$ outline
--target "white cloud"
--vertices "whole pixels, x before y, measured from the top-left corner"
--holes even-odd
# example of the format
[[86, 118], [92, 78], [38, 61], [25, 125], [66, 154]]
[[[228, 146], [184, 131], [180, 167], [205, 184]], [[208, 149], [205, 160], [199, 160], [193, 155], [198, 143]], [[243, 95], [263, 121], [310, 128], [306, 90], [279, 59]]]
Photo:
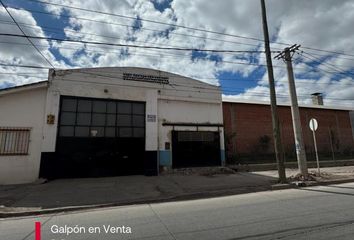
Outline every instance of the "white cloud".
[[[1, 53], [0, 64], [38, 65], [48, 65], [40, 54], [30, 44], [26, 38], [16, 38], [5, 36], [0, 36], [0, 49]], [[36, 70], [24, 68], [17, 68], [6, 66], [0, 66], [0, 86], [9, 84], [19, 85], [47, 79], [47, 71], [40, 69]], [[14, 24], [9, 16], [3, 8], [0, 11], [0, 18], [8, 22], [1, 24], [1, 32], [8, 34], [22, 34], [18, 27]], [[18, 22], [24, 22], [29, 24], [36, 25], [36, 22], [30, 13], [26, 11], [13, 9], [9, 8], [9, 11]], [[44, 40], [33, 40], [34, 44], [38, 45], [43, 55], [45, 55], [51, 62], [55, 62], [55, 58], [48, 49], [49, 43]], [[39, 28], [29, 28], [24, 30], [27, 35], [44, 36], [43, 31]], [[16, 75], [17, 72], [20, 75]]]
[[[263, 39], [259, 0], [230, 0], [220, 1], [194, 0], [173, 0], [170, 7], [161, 12], [154, 8], [153, 2], [142, 0], [88, 1], [56, 0], [56, 3], [119, 14], [206, 30], [206, 32], [183, 28], [178, 28], [144, 21], [140, 22], [142, 29], [133, 29], [127, 26], [138, 23], [130, 19], [71, 9], [64, 12], [73, 17], [64, 31], [67, 37], [84, 40], [127, 44], [186, 47], [191, 48], [244, 50], [263, 50], [263, 42], [210, 33], [212, 31]], [[354, 48], [352, 41], [354, 33], [351, 29], [354, 22], [354, 3], [349, 0], [338, 1], [324, 0], [307, 0], [290, 1], [268, 0], [267, 5], [270, 35], [279, 42], [296, 43], [305, 46], [342, 52], [344, 50], [353, 54]], [[155, 68], [197, 78], [210, 83], [217, 83], [217, 74], [224, 71], [239, 73], [246, 78], [258, 67], [251, 65], [235, 64], [226, 62], [248, 62], [241, 54], [215, 54], [224, 60], [216, 63], [208, 58], [193, 60], [191, 52], [167, 51], [87, 45], [67, 43], [53, 43], [54, 48], [75, 67], [122, 66], [135, 66]], [[294, 61], [294, 72], [301, 75], [302, 79], [297, 79], [297, 90], [300, 102], [309, 104], [311, 92], [323, 92], [327, 97], [324, 103], [340, 105], [342, 103], [335, 98], [354, 98], [354, 93], [350, 84], [354, 84], [353, 77], [333, 75], [334, 69], [327, 64], [338, 65], [341, 70], [353, 70], [354, 57], [328, 54], [331, 58], [317, 67], [321, 71], [314, 71], [309, 60], [304, 57], [298, 57], [300, 62]], [[20, 48], [14, 45], [6, 49], [1, 45], [5, 52], [0, 61], [16, 63], [45, 63], [41, 57], [27, 46]], [[274, 61], [274, 73], [280, 102], [287, 101], [287, 73], [283, 61]], [[254, 88], [249, 89], [235, 98], [262, 100], [268, 100], [269, 92], [267, 74], [265, 74]], [[29, 12], [12, 10], [20, 21], [37, 24]], [[48, 42], [40, 41], [44, 54], [59, 66], [65, 67], [64, 62], [58, 62], [48, 50]], [[46, 9], [54, 14], [64, 13], [62, 7], [46, 5]], [[39, 28], [28, 30], [28, 34], [43, 36], [43, 31]], [[266, 64], [263, 54], [259, 54], [254, 56], [262, 64]], [[328, 53], [301, 48], [307, 52], [327, 55]], [[14, 31], [14, 26], [8, 26], [2, 31]], [[284, 45], [272, 44], [272, 48], [284, 48]], [[1, 16], [6, 15], [2, 9]], [[343, 104], [350, 105], [354, 101]], [[89, 22], [83, 19], [95, 20]], [[99, 22], [108, 22], [108, 25]], [[196, 35], [192, 37], [186, 35]]]

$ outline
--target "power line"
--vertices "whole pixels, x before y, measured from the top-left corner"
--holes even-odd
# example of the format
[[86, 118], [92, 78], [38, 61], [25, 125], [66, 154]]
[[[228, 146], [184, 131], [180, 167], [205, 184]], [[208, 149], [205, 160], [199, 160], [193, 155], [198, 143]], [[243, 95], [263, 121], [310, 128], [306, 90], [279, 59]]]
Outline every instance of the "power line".
[[[244, 89], [239, 87], [240, 91], [236, 90], [234, 90], [238, 88], [225, 88], [221, 86], [220, 90], [225, 93], [231, 93], [236, 94], [234, 93], [242, 94], [248, 96], [270, 97], [269, 96], [269, 95], [265, 93], [258, 91], [253, 91], [252, 93], [242, 92], [240, 92], [245, 90]], [[114, 83], [115, 84], [103, 82], [94, 82], [82, 80], [80, 80], [72, 78], [66, 78], [66, 80], [65, 79], [61, 79], [61, 80], [87, 83], [110, 85], [120, 85], [124, 86], [122, 84]], [[123, 80], [122, 78], [118, 77], [107, 76], [105, 75], [100, 74], [83, 72], [78, 73], [94, 76], [111, 79], [119, 79]], [[191, 92], [200, 92], [200, 89], [207, 90], [213, 90], [209, 93], [214, 93], [219, 89], [196, 86], [191, 88], [195, 89], [199, 89]], [[354, 99], [338, 98], [325, 97], [325, 99], [343, 101], [354, 101]], [[176, 84], [171, 84], [172, 86], [176, 86], [185, 87], [189, 89], [188, 91], [192, 91], [190, 89], [190, 85]], [[279, 94], [278, 93], [277, 98], [288, 98], [288, 94]], [[168, 89], [166, 90], [177, 91], [187, 91], [185, 90], [178, 89], [172, 88], [174, 89]], [[299, 97], [304, 98], [308, 98], [311, 96], [309, 95], [298, 95]], [[38, 77], [38, 79], [44, 79], [39, 77]], [[210, 92], [208, 91], [203, 91], [206, 92]]]
[[[201, 81], [207, 81], [211, 80], [220, 81], [229, 81], [244, 82], [257, 83], [261, 81], [264, 81], [264, 79], [247, 79], [227, 78], [209, 78], [205, 77], [201, 78], [195, 77], [191, 76], [193, 77], [188, 77], [194, 79]], [[329, 83], [313, 82], [303, 82], [306, 80], [299, 80], [298, 78], [297, 83], [301, 85], [316, 85], [320, 84], [329, 85], [339, 84], [341, 86], [354, 86], [354, 82], [352, 83], [343, 83], [333, 82], [333, 81]], [[10, 75], [29, 76], [33, 77], [36, 76], [42, 76], [46, 77], [48, 76], [44, 73], [28, 72], [0, 72], [1, 75]], [[124, 71], [119, 70], [117, 71], [106, 71], [104, 72], [108, 74], [110, 73], [114, 74], [119, 73], [123, 73]], [[286, 81], [282, 81], [278, 80], [277, 83], [286, 83]], [[238, 88], [232, 87], [233, 90], [234, 89], [239, 89], [244, 90], [244, 88]], [[186, 78], [184, 77], [174, 77], [177, 78]], [[22, 65], [17, 66], [22, 68]], [[14, 67], [13, 65], [9, 65], [9, 66]], [[36, 68], [38, 67], [36, 66], [32, 66]], [[103, 76], [107, 77], [107, 74]], [[24, 66], [27, 67], [32, 67], [30, 66]], [[232, 88], [227, 88], [227, 89], [231, 89]], [[262, 84], [265, 85], [267, 84]]]
[[351, 54], [340, 52], [333, 51], [320, 49], [316, 48], [308, 47], [301, 47], [305, 49], [317, 51], [329, 53], [342, 55], [354, 57], [354, 55], [352, 54]]
[[[122, 78], [118, 77], [109, 76], [102, 74], [93, 73], [85, 72], [81, 72], [79, 73], [92, 76], [96, 76], [111, 79], [118, 79], [123, 80]], [[324, 98], [328, 99], [345, 100], [351, 101], [353, 100], [354, 102], [354, 99], [346, 99], [334, 98], [326, 97]], [[279, 94], [276, 96], [282, 97], [286, 97], [286, 98], [290, 97], [286, 94]], [[197, 87], [196, 88], [201, 89], [212, 90], [216, 90], [214, 89], [203, 87]], [[306, 98], [310, 97], [310, 95], [301, 95], [301, 94], [297, 96], [307, 97]], [[234, 91], [236, 90], [232, 89], [228, 91], [231, 92], [240, 92], [238, 91]], [[175, 86], [183, 86], [183, 85], [175, 84]], [[188, 85], [184, 85], [185, 86], [189, 88], [191, 87]], [[223, 90], [222, 86], [220, 86], [220, 89]], [[92, 83], [93, 82], [87, 81], [88, 83]], [[75, 79], [71, 79], [71, 80], [76, 81]], [[252, 92], [255, 93], [257, 93], [257, 91]], [[259, 92], [262, 93], [264, 92]], [[269, 96], [268, 94], [267, 96]]]
[[[243, 82], [258, 83], [259, 81], [263, 81], [263, 79], [246, 79], [226, 78], [209, 78], [205, 77], [201, 78], [195, 77], [190, 77], [190, 78], [202, 81], [208, 81], [212, 80], [219, 81], [230, 81]], [[36, 77], [40, 78], [44, 77], [48, 77], [46, 73], [26, 72], [0, 72], [0, 75], [8, 75]], [[298, 84], [303, 85], [314, 85], [321, 84], [330, 85], [339, 84], [334, 82], [328, 83], [306, 82], [299, 82], [298, 80]], [[341, 83], [338, 85], [345, 86], [354, 86], [354, 82], [352, 83]], [[277, 81], [277, 83], [286, 83], [286, 81]], [[238, 88], [232, 87], [233, 90], [234, 89], [239, 89], [243, 90], [245, 88]], [[118, 71], [114, 72], [105, 71], [105, 73], [115, 73]], [[180, 77], [176, 77], [174, 78], [178, 78]], [[231, 88], [227, 88], [230, 89], [232, 89]]]
[[[82, 35], [86, 37], [86, 35], [90, 35], [94, 36], [107, 38], [114, 39], [124, 40], [126, 39], [118, 37], [112, 36], [102, 35], [93, 33], [85, 32], [78, 32], [74, 30], [67, 29], [66, 28], [64, 33], [63, 29], [59, 28], [51, 27], [43, 25], [36, 25], [19, 22], [17, 23], [27, 28], [38, 28], [45, 31], [46, 32], [48, 32], [56, 34], [64, 34], [65, 36], [65, 32], [69, 32]], [[259, 45], [242, 43], [230, 41], [226, 41], [224, 42], [228, 42], [238, 44], [247, 45], [252, 46], [259, 47]], [[13, 22], [2, 20], [0, 20], [1, 25], [2, 24], [14, 24]], [[182, 47], [180, 46], [176, 46], [164, 44], [161, 46], [176, 47]], [[147, 43], [146, 41], [142, 41], [136, 40], [133, 42]], [[46, 29], [52, 29], [57, 30], [59, 31], [48, 30], [44, 30]], [[224, 40], [214, 39], [223, 42], [225, 41]], [[92, 39], [94, 38], [89, 38]]]
[[[118, 26], [132, 28], [132, 29], [148, 31], [159, 33], [163, 32], [163, 31], [155, 29], [150, 28], [140, 27], [114, 22], [110, 22], [92, 19], [80, 17], [76, 17], [68, 15], [51, 13], [37, 10], [29, 9], [24, 9], [15, 7], [11, 7], [14, 9], [21, 10], [25, 10], [32, 13], [36, 13], [41, 14], [55, 16], [63, 18], [74, 19], [92, 22]], [[244, 45], [257, 47], [257, 49], [260, 45], [239, 42], [219, 39], [211, 38], [203, 36], [187, 34], [175, 32], [169, 32], [168, 34], [181, 36], [186, 37], [190, 37], [197, 38], [205, 40], [205, 39], [210, 40], [224, 42], [229, 42], [231, 43]]]
[[[100, 74], [84, 72], [79, 72], [82, 74], [93, 76], [96, 76], [111, 79], [118, 79], [123, 80], [123, 79], [119, 77], [105, 76]], [[60, 79], [70, 81], [87, 83], [100, 84], [106, 84], [110, 85], [112, 83], [98, 82], [94, 82], [82, 80], [79, 80], [71, 78]], [[325, 97], [325, 99], [336, 100], [341, 100], [354, 101], [354, 99], [349, 99], [335, 98]], [[215, 93], [215, 91], [219, 91], [217, 89], [213, 89], [204, 87], [197, 87], [197, 89], [212, 90], [214, 91], [210, 92], [211, 93]], [[269, 96], [269, 95], [259, 92], [259, 94], [256, 93], [258, 92], [254, 92], [250, 95], [254, 94], [255, 95]], [[286, 94], [279, 94], [277, 95], [281, 98], [288, 98], [288, 95]], [[163, 90], [180, 91], [184, 91], [186, 90], [174, 89], [165, 89]], [[189, 88], [192, 88], [188, 85], [173, 84], [175, 85], [173, 86], [185, 86]], [[311, 96], [309, 95], [298, 95], [298, 96], [306, 98], [308, 98]], [[230, 92], [237, 93], [240, 91], [230, 90], [226, 90], [226, 92]], [[111, 85], [121, 85], [123, 84], [119, 84], [115, 83]], [[222, 87], [220, 90], [223, 91]]]
[[[50, 68], [39, 66], [28, 65], [10, 64], [0, 64], [0, 66], [16, 67], [23, 68], [33, 68], [37, 69], [40, 68], [44, 69], [48, 69]], [[222, 81], [226, 80], [235, 81], [244, 81], [242, 80], [244, 79], [226, 78], [204, 78], [202, 79], [198, 78], [201, 80], [218, 80]], [[328, 83], [321, 83], [311, 82], [307, 83], [303, 82], [304, 80], [299, 79], [296, 81], [300, 84], [307, 84], [311, 85], [324, 84], [329, 85], [335, 83], [326, 84]], [[227, 62], [225, 63], [236, 64], [241, 64], [248, 65], [251, 63], [233, 62]], [[256, 82], [260, 81], [264, 81], [261, 79], [255, 79], [253, 80], [243, 80], [245, 81], [247, 82], [252, 81]], [[279, 81], [278, 79], [277, 83], [284, 83], [287, 81]], [[347, 85], [352, 86], [352, 84], [346, 84], [342, 83], [339, 85]], [[334, 72], [328, 72], [328, 74], [332, 74]], [[309, 67], [316, 68], [312, 66], [310, 64]], [[264, 65], [256, 65], [259, 66], [266, 66]], [[142, 54], [136, 54], [139, 55], [144, 55]], [[155, 55], [157, 56], [155, 57], [161, 57], [159, 56]], [[314, 70], [318, 70], [319, 69], [314, 69]], [[105, 71], [108, 73], [110, 73], [110, 72]], [[115, 73], [116, 72], [111, 72], [111, 73]], [[27, 44], [24, 43], [26, 46]], [[320, 70], [325, 71], [321, 69], [320, 69]], [[23, 44], [22, 43], [18, 43], [21, 44]]]
[[48, 67], [39, 66], [33, 65], [26, 65], [12, 64], [8, 64], [0, 63], [0, 66], [11, 67], [27, 68], [40, 69], [47, 69], [47, 70], [51, 68]]
[[[311, 51], [307, 53], [312, 53], [310, 54], [323, 57], [327, 57], [329, 56], [327, 52], [327, 54], [322, 53], [314, 52], [310, 50]], [[337, 55], [334, 56], [339, 59], [343, 59], [351, 61], [354, 61], [354, 58], [347, 57], [343, 56], [337, 54]]]
[[[48, 75], [38, 74], [30, 74], [26, 73], [28, 74], [16, 73], [8, 73], [0, 72], [0, 75], [14, 75], [18, 76], [31, 77], [42, 78], [44, 77], [45, 79], [47, 76]], [[43, 77], [39, 77], [42, 76], [43, 76]]]
[[8, 10], [6, 6], [5, 5], [2, 0], [0, 0], [0, 2], [3, 7], [7, 13], [19, 29], [23, 34], [24, 36], [22, 37], [26, 37], [26, 38], [36, 50], [45, 60], [52, 68], [56, 68], [53, 65], [44, 55], [34, 44], [25, 33]]
[[[167, 54], [165, 52], [163, 56], [160, 55], [135, 53], [129, 53], [129, 55], [146, 56], [159, 57], [157, 58], [174, 57], [186, 58], [190, 59], [190, 56], [182, 55], [173, 53]], [[228, 61], [223, 60], [219, 60], [220, 63], [232, 64], [243, 65], [254, 66], [265, 67], [268, 65], [264, 64], [254, 63], [248, 62]], [[105, 51], [95, 50], [90, 50], [81, 48], [65, 47], [61, 46], [59, 47], [64, 49], [79, 50], [85, 50], [86, 52], [101, 53], [106, 53]], [[4, 44], [21, 45], [28, 45], [30, 44], [15, 42], [8, 42], [0, 41], [0, 43]], [[314, 69], [317, 73], [319, 70], [324, 72], [326, 72], [322, 74], [332, 74], [337, 72], [333, 72], [320, 69]], [[285, 69], [287, 67], [280, 65], [273, 65], [274, 68], [283, 68]], [[39, 45], [37, 44], [36, 46], [46, 47], [50, 47], [50, 45]], [[293, 68], [296, 69], [307, 70], [306, 68], [298, 67]], [[122, 53], [117, 51], [109, 50], [110, 54], [112, 52]], [[105, 46], [105, 48], [109, 49], [113, 49], [108, 46]], [[148, 49], [148, 51], [153, 51], [152, 49]], [[311, 66], [309, 65], [309, 67], [313, 67]]]
[[[153, 20], [139, 18], [139, 20], [152, 23], [174, 27], [182, 28], [195, 31], [210, 33], [220, 35], [227, 36], [244, 39], [264, 42], [264, 39], [253, 37], [249, 37], [221, 32], [214, 31], [202, 29], [191, 27], [175, 24], [167, 23], [162, 22]], [[27, 0], [30, 1], [48, 5], [58, 6], [70, 9], [74, 9], [82, 11], [90, 12], [95, 13], [112, 16], [129, 19], [133, 20], [137, 20], [137, 18], [136, 17], [119, 14], [110, 13], [101, 11], [83, 8], [75, 6], [70, 6], [62, 4], [57, 3], [53, 3], [45, 1], [37, 0]], [[343, 55], [350, 56], [354, 57], [354, 55], [353, 54], [349, 54], [342, 52], [333, 51], [310, 47], [302, 46], [302, 48], [310, 50], [319, 51], [323, 52]], [[288, 43], [277, 42], [274, 41], [270, 43], [289, 46], [287, 45], [291, 45]]]
[[0, 74], [9, 75], [19, 75], [17, 74], [25, 75], [29, 74], [29, 75], [33, 74], [38, 75], [43, 75], [44, 73], [43, 74], [35, 72], [0, 72]]
[[353, 72], [348, 70], [344, 70], [338, 67], [338, 65], [331, 64], [315, 56], [313, 56], [313, 55], [306, 52], [302, 52], [305, 54], [316, 61], [318, 63], [325, 65], [331, 69], [335, 71], [344, 72], [344, 73], [348, 72], [349, 73], [353, 73]]
[[[227, 36], [235, 37], [249, 40], [264, 41], [260, 39], [252, 37], [247, 37], [233, 34], [223, 33], [215, 31], [208, 30], [185, 26], [176, 24], [166, 23], [158, 21], [146, 19], [139, 18], [139, 20], [152, 23], [169, 26], [174, 27], [182, 28], [190, 30], [209, 33]], [[44, 1], [34, 0], [27, 0], [30, 1], [40, 3], [48, 5], [58, 6], [66, 8], [72, 9], [89, 12], [102, 14], [112, 16], [129, 19], [133, 20], [137, 20], [137, 18], [135, 17], [118, 14], [109, 13], [101, 11], [96, 10], [92, 10], [84, 8], [82, 8], [74, 6], [70, 6], [62, 4], [48, 2]]]
[[[334, 70], [334, 72], [329, 71], [322, 69], [321, 69], [318, 67], [313, 66], [308, 63], [307, 63], [303, 61], [303, 63], [310, 67], [314, 69], [320, 69], [320, 70], [325, 72], [327, 73], [338, 74], [348, 77], [348, 75], [352, 75], [352, 77], [354, 76], [354, 75], [353, 75], [349, 73], [344, 73], [337, 70]], [[308, 56], [303, 55], [301, 56], [311, 61], [318, 62], [316, 63], [321, 64], [323, 63], [317, 60], [312, 57], [308, 57]]]
[[45, 40], [53, 41], [66, 42], [70, 42], [87, 44], [102, 45], [113, 46], [124, 47], [141, 48], [154, 49], [165, 50], [186, 51], [211, 52], [224, 53], [224, 52], [233, 53], [262, 53], [265, 51], [255, 51], [249, 50], [251, 51], [239, 50], [226, 50], [208, 49], [186, 48], [167, 47], [151, 46], [147, 46], [131, 44], [122, 44], [114, 43], [102, 42], [86, 41], [82, 40], [64, 39], [50, 37], [28, 36], [21, 35], [17, 34], [14, 34], [0, 33], [0, 36], [6, 36], [23, 38], [23, 37], [27, 38]]
[[[27, 28], [34, 28], [38, 29], [38, 28], [45, 31], [45, 32], [65, 34], [65, 32], [69, 32], [86, 36], [87, 35], [89, 35], [101, 37], [113, 39], [126, 40], [123, 38], [113, 36], [103, 35], [90, 32], [74, 31], [76, 30], [65, 29], [64, 33], [62, 28], [58, 28], [51, 26], [42, 25], [38, 25], [20, 22], [17, 22], [18, 24]], [[195, 37], [200, 38], [211, 40], [222, 42], [232, 43], [240, 45], [244, 45], [256, 47], [259, 47], [259, 44], [251, 44], [240, 42], [231, 41], [212, 38], [199, 36], [190, 35], [191, 37]], [[352, 61], [354, 61], [354, 58], [347, 58], [339, 55], [339, 57], [337, 54], [336, 58], [344, 59]], [[4, 20], [0, 20], [0, 23], [5, 24], [16, 24], [13, 22]], [[311, 54], [319, 56], [328, 56], [328, 54], [323, 54], [311, 52]], [[146, 41], [142, 41], [136, 40], [133, 42], [147, 43]], [[165, 44], [163, 46], [177, 47], [178, 46], [174, 46]], [[282, 50], [279, 48], [272, 48], [278, 50]], [[54, 29], [52, 30], [45, 30], [46, 29]], [[59, 30], [57, 31], [52, 31], [54, 30]], [[262, 55], [258, 57], [263, 57]], [[18, 8], [13, 8], [16, 9]]]
[[[56, 14], [45, 12], [37, 11], [33, 10], [25, 9], [27, 11], [40, 13], [44, 14], [55, 15], [63, 17], [73, 18], [90, 21], [94, 21], [96, 20], [89, 19], [85, 19], [69, 16], [64, 15]], [[321, 49], [312, 48], [308, 47], [302, 47], [304, 48], [313, 50], [317, 51], [321, 51], [330, 53], [346, 55], [350, 56], [354, 56], [354, 55], [351, 55], [338, 52], [325, 50]], [[105, 22], [101, 22], [102, 23], [112, 24], [130, 27], [134, 27], [135, 26], [131, 26], [122, 24], [113, 23]], [[202, 36], [198, 36], [183, 34], [184, 35], [192, 37], [202, 38], [205, 39], [209, 39], [207, 38]], [[237, 42], [233, 42], [235, 43], [249, 45], [258, 47], [259, 45], [252, 44], [248, 44]], [[273, 42], [274, 44], [289, 45], [285, 43]], [[354, 59], [345, 58], [338, 56], [337, 57], [350, 60], [354, 60]], [[211, 39], [209, 40], [225, 41], [227, 40]], [[150, 29], [144, 29], [147, 30], [157, 31], [161, 32], [162, 31]], [[23, 10], [23, 9], [12, 7], [12, 8], [16, 9]], [[204, 31], [205, 30], [199, 29], [200, 31]], [[264, 40], [258, 39], [259, 41], [263, 41]], [[173, 34], [179, 34], [177, 33], [170, 33]], [[137, 19], [133, 17], [131, 17], [134, 19]], [[162, 23], [160, 24], [164, 24], [166, 23]], [[222, 34], [224, 33], [220, 33], [218, 34]], [[316, 55], [320, 55], [322, 54], [318, 54]], [[69, 6], [66, 7], [70, 8]], [[96, 22], [100, 22], [100, 21], [98, 21]], [[182, 27], [184, 26], [179, 26]], [[246, 38], [248, 37], [243, 37]]]
[[[190, 58], [190, 56], [183, 55], [177, 54], [168, 54], [164, 53], [164, 55], [164, 56], [159, 55], [147, 54], [129, 53], [129, 55], [149, 56], [153, 56], [161, 58], [162, 57], [166, 57], [165, 55], [176, 56], [187, 58]], [[239, 62], [231, 61], [219, 60], [219, 62], [221, 62], [231, 64], [235, 64], [248, 65], [265, 67], [266, 65], [265, 64], [251, 63]], [[309, 65], [305, 62], [303, 62], [303, 63], [312, 68], [317, 72], [320, 70], [328, 74], [333, 74], [338, 72], [336, 69], [333, 73], [333, 70], [331, 71], [326, 70], [318, 68], [316, 68], [313, 66]], [[8, 42], [0, 41], [0, 43], [7, 44], [26, 45], [30, 45], [25, 43]], [[106, 53], [105, 51], [83, 49], [87, 52], [100, 53]], [[66, 49], [77, 50], [82, 50], [82, 48], [65, 47], [61, 46], [60, 48]], [[285, 66], [275, 65], [274, 66], [274, 67], [279, 68], [286, 68]], [[50, 47], [50, 45], [38, 45], [38, 44], [35, 46]], [[293, 68], [296, 69], [301, 69], [306, 70], [306, 68], [296, 67]], [[110, 50], [110, 54], [112, 52], [122, 53], [121, 52], [115, 51]], [[306, 58], [311, 60], [311, 59], [304, 56]], [[340, 74], [344, 74], [346, 73], [342, 73]]]
[[[1, 41], [0, 43], [12, 44], [25, 45], [24, 43], [19, 43], [7, 42]], [[164, 53], [164, 55], [182, 56], [187, 57], [187, 56], [174, 53], [175, 54], [169, 53], [171, 54]], [[107, 52], [99, 51], [94, 51], [86, 49], [85, 50], [85, 51], [90, 52], [100, 52], [105, 53]], [[78, 49], [79, 51], [79, 48], [73, 48], [65, 47], [61, 46], [61, 48], [70, 49]], [[107, 48], [112, 49], [111, 47], [107, 46], [106, 47], [100, 46], [100, 48]], [[162, 45], [165, 46], [175, 47], [177, 46], [166, 45]], [[264, 56], [260, 55], [256, 57], [258, 57], [260, 58]], [[229, 53], [224, 53], [227, 54], [233, 55], [235, 54]], [[139, 41], [135, 41], [137, 42], [141, 42], [145, 43], [147, 42]], [[93, 35], [102, 36], [102, 35], [93, 34]], [[46, 46], [44, 45], [38, 45], [37, 43], [37, 46]], [[148, 51], [157, 51], [152, 49]], [[110, 53], [115, 51], [110, 50]], [[37, 26], [35, 27], [39, 28], [38, 26], [34, 25], [32, 26]], [[46, 31], [49, 32], [53, 32], [55, 31]], [[86, 34], [84, 33], [78, 33], [81, 34]], [[115, 37], [109, 37], [112, 38], [117, 38]], [[76, 33], [78, 32], [74, 31], [72, 31]], [[118, 38], [116, 39], [120, 39], [122, 38]], [[56, 33], [59, 31], [54, 32]], [[89, 32], [88, 34], [90, 35]], [[80, 50], [82, 49], [81, 47]], [[1, 19], [0, 21], [1, 23]], [[105, 37], [104, 35], [103, 37]], [[92, 37], [91, 39], [93, 39]], [[130, 54], [132, 54], [131, 52]], [[243, 54], [242, 56], [244, 56]], [[50, 45], [49, 46], [50, 48]]]

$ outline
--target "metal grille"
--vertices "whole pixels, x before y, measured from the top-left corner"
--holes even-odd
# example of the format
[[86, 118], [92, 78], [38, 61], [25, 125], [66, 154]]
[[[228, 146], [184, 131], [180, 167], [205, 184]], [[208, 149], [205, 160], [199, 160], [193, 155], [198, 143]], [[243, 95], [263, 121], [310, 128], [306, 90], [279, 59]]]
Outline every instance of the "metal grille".
[[3, 128], [5, 127], [0, 127], [0, 155], [27, 155], [28, 153], [29, 144], [30, 138], [30, 129], [28, 128], [19, 128], [9, 127]]
[[178, 132], [178, 141], [183, 142], [211, 142], [215, 140], [214, 132], [202, 131], [182, 131]]
[[149, 75], [130, 73], [123, 73], [123, 78], [124, 80], [137, 81], [141, 81], [154, 83], [165, 84], [169, 84], [169, 79], [168, 77], [158, 76]]

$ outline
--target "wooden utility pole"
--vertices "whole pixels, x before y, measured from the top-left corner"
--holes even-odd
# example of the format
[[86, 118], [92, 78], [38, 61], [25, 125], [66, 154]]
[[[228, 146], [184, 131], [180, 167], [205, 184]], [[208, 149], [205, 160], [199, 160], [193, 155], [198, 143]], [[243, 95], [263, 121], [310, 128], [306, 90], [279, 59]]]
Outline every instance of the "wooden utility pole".
[[299, 49], [300, 45], [294, 45], [284, 49], [284, 51], [277, 55], [275, 58], [280, 59], [280, 58], [284, 59], [287, 65], [288, 75], [289, 90], [291, 103], [291, 109], [293, 126], [296, 152], [297, 156], [298, 166], [300, 172], [304, 178], [308, 178], [308, 172], [306, 156], [305, 148], [304, 146], [302, 132], [301, 122], [298, 104], [295, 84], [292, 63], [292, 54]]
[[274, 143], [275, 153], [277, 163], [279, 179], [279, 183], [286, 183], [286, 177], [284, 161], [283, 149], [281, 141], [279, 123], [278, 115], [277, 111], [276, 94], [275, 89], [273, 69], [270, 48], [268, 28], [267, 22], [265, 2], [264, 0], [261, 0], [262, 16], [263, 29], [265, 45], [266, 60], [267, 64], [268, 75], [270, 94], [270, 100], [272, 120], [273, 132]]

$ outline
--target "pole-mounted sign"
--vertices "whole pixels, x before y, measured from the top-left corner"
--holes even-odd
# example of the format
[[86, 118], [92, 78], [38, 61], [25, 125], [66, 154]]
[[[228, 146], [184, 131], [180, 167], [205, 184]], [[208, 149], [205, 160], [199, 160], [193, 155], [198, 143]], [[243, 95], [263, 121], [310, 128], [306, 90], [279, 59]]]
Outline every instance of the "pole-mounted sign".
[[319, 176], [320, 174], [320, 169], [318, 153], [317, 148], [317, 144], [316, 140], [315, 131], [316, 131], [318, 127], [318, 123], [316, 119], [312, 118], [311, 117], [309, 124], [309, 126], [312, 131], [313, 135], [314, 145], [316, 157], [318, 172]]

